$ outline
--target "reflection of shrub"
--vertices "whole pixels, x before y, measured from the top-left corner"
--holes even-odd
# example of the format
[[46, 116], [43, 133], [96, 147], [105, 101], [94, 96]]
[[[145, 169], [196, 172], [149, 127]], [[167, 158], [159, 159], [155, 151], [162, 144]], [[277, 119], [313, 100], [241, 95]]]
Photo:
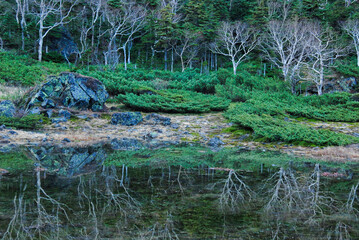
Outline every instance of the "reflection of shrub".
[[200, 113], [205, 112], [226, 110], [229, 105], [229, 100], [211, 95], [209, 95], [198, 93], [181, 90], [164, 90], [160, 91], [156, 91], [155, 94], [144, 94], [138, 95], [131, 93], [118, 97], [127, 106], [131, 108], [136, 110], [147, 111], [181, 113]]

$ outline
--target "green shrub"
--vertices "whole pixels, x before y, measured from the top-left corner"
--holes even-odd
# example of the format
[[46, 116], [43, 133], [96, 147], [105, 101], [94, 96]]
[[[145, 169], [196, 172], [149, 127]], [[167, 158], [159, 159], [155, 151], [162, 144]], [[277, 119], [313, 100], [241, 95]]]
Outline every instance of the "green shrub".
[[152, 94], [145, 94], [137, 95], [132, 93], [128, 93], [124, 95], [120, 95], [118, 98], [128, 107], [136, 110], [154, 112], [186, 113], [200, 113], [214, 111], [221, 111], [226, 110], [229, 105], [229, 100], [211, 95], [204, 94], [181, 90], [160, 90], [162, 91], [157, 91]]
[[260, 112], [259, 114], [254, 111], [248, 113], [244, 107], [240, 104], [230, 108], [225, 114], [228, 119], [242, 127], [252, 130], [255, 138], [262, 138], [266, 141], [283, 141], [289, 143], [309, 143], [322, 146], [329, 145], [345, 145], [359, 142], [359, 138], [326, 130], [318, 130], [302, 124], [286, 121], [278, 117], [272, 117], [271, 115], [267, 115]]
[[4, 124], [7, 128], [8, 127], [19, 129], [27, 129], [31, 130], [38, 129], [42, 128], [44, 124], [48, 123], [48, 119], [41, 115], [26, 115], [26, 116], [19, 118], [21, 117], [6, 117], [0, 116], [0, 125]]
[[6, 52], [0, 52], [0, 82], [5, 82], [17, 85], [31, 86], [46, 79], [47, 75], [56, 75], [64, 71], [69, 71], [68, 66], [63, 64], [59, 64], [48, 62], [39, 62], [34, 60], [27, 56], [19, 56]]

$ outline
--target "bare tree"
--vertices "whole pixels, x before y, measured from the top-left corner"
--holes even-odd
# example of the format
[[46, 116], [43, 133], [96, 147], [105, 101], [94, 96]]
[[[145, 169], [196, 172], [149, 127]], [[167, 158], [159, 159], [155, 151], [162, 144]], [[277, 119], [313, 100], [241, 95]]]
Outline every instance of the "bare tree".
[[21, 28], [21, 32], [22, 42], [21, 48], [24, 52], [25, 48], [25, 35], [27, 26], [26, 17], [26, 16], [29, 11], [29, 4], [28, 0], [16, 0], [17, 7], [16, 10], [16, 20], [18, 24], [19, 24]]
[[[75, 1], [70, 2], [70, 6], [65, 10], [64, 3], [67, 0], [33, 0], [32, 14], [37, 17], [37, 24], [39, 28], [38, 48], [38, 60], [42, 62], [42, 55], [44, 38], [48, 35], [49, 32], [58, 26], [63, 25], [71, 21], [70, 14], [76, 4], [77, 4], [78, 0], [73, 0]], [[51, 21], [51, 25], [47, 20], [50, 18], [55, 21]]]
[[199, 38], [200, 38], [199, 34], [192, 32], [188, 30], [185, 30], [179, 40], [176, 44], [176, 46], [172, 45], [173, 48], [175, 52], [179, 57], [181, 62], [182, 72], [184, 72], [194, 58], [197, 56], [198, 52], [198, 46]]
[[357, 0], [344, 0], [345, 2], [345, 7], [348, 7], [355, 2], [357, 2]]
[[217, 38], [215, 42], [211, 46], [211, 50], [216, 53], [226, 56], [230, 57], [233, 67], [233, 71], [236, 76], [238, 65], [247, 58], [249, 53], [256, 47], [259, 41], [259, 36], [257, 32], [247, 24], [243, 22], [238, 21], [233, 23], [223, 22], [217, 32]]
[[359, 68], [359, 20], [348, 20], [342, 24], [343, 29], [352, 37], [354, 43], [355, 51], [356, 49], [357, 61], [357, 65]]
[[332, 65], [333, 61], [344, 54], [344, 48], [338, 47], [338, 41], [333, 32], [328, 29], [323, 29], [319, 23], [313, 23], [313, 25], [310, 32], [311, 32], [309, 51], [309, 61], [304, 63], [304, 77], [302, 73], [300, 77], [310, 81], [316, 84], [318, 95], [322, 95], [325, 82], [325, 74], [328, 68]]
[[[103, 3], [103, 0], [89, 0], [87, 4], [88, 7], [83, 10], [83, 14], [84, 16], [82, 20], [82, 23], [80, 41], [81, 46], [80, 55], [81, 55], [87, 51], [88, 51], [90, 47], [92, 51], [94, 50], [95, 40], [95, 25], [99, 19], [101, 15], [101, 11]], [[90, 45], [89, 47], [88, 36], [90, 33], [91, 35], [91, 40]], [[87, 16], [90, 15], [89, 17]]]
[[[105, 64], [118, 64], [118, 51], [123, 49], [124, 57], [125, 70], [127, 70], [127, 52], [126, 50], [127, 44], [135, 38], [136, 38], [135, 34], [139, 32], [143, 28], [146, 18], [146, 11], [144, 7], [139, 5], [134, 2], [123, 2], [123, 8], [119, 9], [107, 9], [105, 14], [107, 21], [110, 25], [109, 32], [110, 37], [107, 48], [107, 52], [105, 52]], [[116, 42], [119, 41], [119, 44]]]
[[309, 27], [308, 22], [296, 20], [288, 20], [282, 21], [274, 20], [269, 22], [266, 36], [262, 46], [263, 51], [266, 53], [266, 57], [281, 70], [285, 81], [290, 83], [292, 93], [296, 93], [296, 86], [299, 81], [298, 72], [307, 55], [310, 39]]

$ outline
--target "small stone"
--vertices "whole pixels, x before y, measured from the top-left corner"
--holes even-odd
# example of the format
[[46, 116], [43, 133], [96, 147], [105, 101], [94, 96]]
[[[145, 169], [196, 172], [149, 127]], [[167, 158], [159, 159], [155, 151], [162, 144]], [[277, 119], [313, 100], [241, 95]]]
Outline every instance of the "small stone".
[[14, 135], [18, 135], [18, 133], [12, 130], [8, 132], [10, 133], [8, 134]]
[[55, 124], [56, 129], [57, 128], [60, 128], [61, 126], [61, 125], [57, 123], [58, 124]]
[[219, 147], [224, 144], [222, 140], [221, 139], [217, 137], [212, 137], [214, 138], [211, 138], [207, 144], [208, 146], [213, 147]]
[[171, 124], [171, 128], [176, 129], [180, 128], [178, 127], [180, 126], [176, 123], [172, 123], [174, 124]]
[[46, 116], [47, 114], [48, 118], [52, 118], [51, 117], [53, 113], [53, 111], [54, 110], [50, 109], [46, 111]]
[[152, 133], [148, 133], [146, 136], [147, 138], [152, 139], [157, 138], [159, 134], [156, 132], [150, 132]]
[[59, 116], [64, 118], [68, 120], [69, 118], [70, 120], [71, 114], [69, 111], [62, 109], [59, 111]]
[[88, 118], [88, 116], [86, 115], [77, 115], [76, 117], [80, 119], [87, 120]]
[[48, 140], [46, 137], [42, 139], [42, 142], [47, 142]]
[[145, 117], [146, 123], [155, 124], [153, 125], [160, 124], [166, 126], [171, 125], [171, 119], [167, 117], [162, 116], [156, 113], [151, 113], [153, 114], [150, 114]]
[[72, 141], [70, 139], [66, 138], [65, 138], [61, 141], [65, 143], [65, 142], [70, 143]]
[[33, 114], [36, 115], [40, 114], [40, 109], [37, 107], [34, 108], [29, 111], [29, 114]]
[[60, 118], [55, 118], [51, 119], [52, 123], [55, 123], [66, 122], [69, 120], [67, 118], [63, 117], [58, 117]]
[[4, 130], [5, 128], [6, 130], [6, 126], [5, 125], [1, 125], [0, 127], [0, 131]]

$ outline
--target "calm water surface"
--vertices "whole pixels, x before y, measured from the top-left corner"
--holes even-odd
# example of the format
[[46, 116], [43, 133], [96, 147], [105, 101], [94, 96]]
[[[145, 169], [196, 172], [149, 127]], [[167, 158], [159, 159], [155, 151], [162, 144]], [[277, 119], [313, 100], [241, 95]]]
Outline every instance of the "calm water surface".
[[[349, 172], [309, 163], [275, 165], [266, 163], [254, 164], [249, 168], [232, 159], [244, 153], [233, 151], [225, 154], [220, 151], [211, 153], [208, 149], [166, 148], [159, 150], [133, 151], [113, 151], [98, 145], [87, 148], [63, 148], [49, 147], [25, 148], [2, 154], [0, 158], [0, 168], [11, 169], [8, 174], [0, 175], [0, 238], [7, 239], [359, 239], [359, 201], [355, 187], [358, 182], [355, 171]], [[248, 162], [253, 161], [256, 155], [246, 155], [239, 162], [248, 157]], [[225, 162], [232, 162], [230, 166]]]

